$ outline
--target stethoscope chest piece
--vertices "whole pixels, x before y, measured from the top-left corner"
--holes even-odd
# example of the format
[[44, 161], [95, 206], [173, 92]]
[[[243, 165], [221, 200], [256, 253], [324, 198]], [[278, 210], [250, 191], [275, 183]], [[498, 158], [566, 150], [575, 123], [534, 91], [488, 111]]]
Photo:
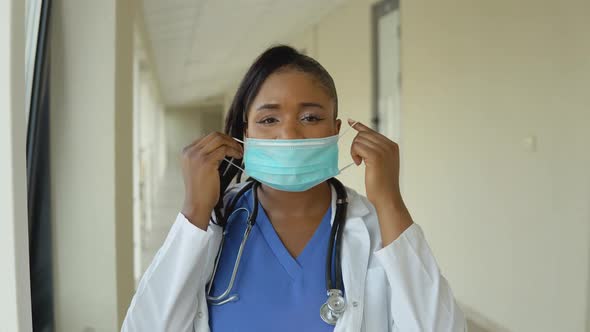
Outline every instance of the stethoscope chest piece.
[[328, 298], [326, 302], [321, 306], [320, 311], [320, 315], [323, 321], [331, 325], [335, 325], [340, 316], [345, 312], [346, 303], [344, 297], [341, 290], [337, 289], [330, 289], [328, 292]]

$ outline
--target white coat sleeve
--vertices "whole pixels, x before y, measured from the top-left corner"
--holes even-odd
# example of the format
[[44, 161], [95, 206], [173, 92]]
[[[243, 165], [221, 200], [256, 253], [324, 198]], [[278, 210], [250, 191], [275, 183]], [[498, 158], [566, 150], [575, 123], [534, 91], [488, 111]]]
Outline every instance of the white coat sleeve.
[[466, 323], [464, 315], [455, 300], [447, 281], [441, 274], [438, 266], [420, 228], [417, 224], [413, 224], [393, 242], [387, 246], [375, 252], [376, 257], [384, 269], [391, 289], [391, 313], [393, 320], [392, 331], [422, 331], [451, 332], [466, 331]]
[[142, 277], [131, 303], [121, 329], [122, 332], [166, 331], [183, 332], [193, 331], [193, 326], [197, 310], [207, 310], [207, 308], [198, 308], [198, 294], [205, 285], [211, 265], [214, 259], [210, 259], [208, 249], [210, 242], [215, 240], [211, 225], [207, 232], [191, 224], [183, 215], [179, 214], [168, 235], [163, 245]]

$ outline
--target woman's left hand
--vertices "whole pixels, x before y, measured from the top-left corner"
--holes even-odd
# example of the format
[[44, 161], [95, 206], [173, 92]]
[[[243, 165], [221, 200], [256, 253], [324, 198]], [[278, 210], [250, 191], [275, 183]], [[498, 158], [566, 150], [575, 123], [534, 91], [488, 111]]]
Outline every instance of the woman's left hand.
[[366, 167], [365, 172], [365, 182], [367, 197], [372, 204], [376, 207], [386, 204], [391, 204], [392, 201], [401, 199], [399, 180], [399, 171], [400, 165], [399, 148], [397, 144], [386, 137], [361, 123], [348, 119], [348, 124], [352, 126], [358, 132], [351, 145], [351, 155], [356, 165], [360, 165], [364, 161]]
[[360, 123], [355, 123], [349, 118], [348, 123], [358, 132], [351, 146], [351, 155], [356, 165], [364, 161], [365, 165], [365, 183], [367, 198], [376, 208], [380, 225], [382, 241], [382, 245], [386, 246], [397, 239], [402, 232], [412, 225], [412, 219], [402, 199], [399, 183], [400, 155], [398, 145], [383, 135]]

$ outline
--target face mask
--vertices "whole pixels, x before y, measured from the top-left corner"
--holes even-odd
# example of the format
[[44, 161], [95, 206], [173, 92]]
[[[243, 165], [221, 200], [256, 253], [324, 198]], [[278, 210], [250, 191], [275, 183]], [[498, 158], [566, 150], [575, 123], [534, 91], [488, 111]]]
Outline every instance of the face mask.
[[[264, 184], [281, 191], [298, 192], [305, 191], [340, 173], [354, 163], [351, 163], [342, 169], [338, 170], [338, 140], [346, 131], [341, 136], [337, 135], [323, 138], [303, 139], [264, 139], [246, 138], [244, 142], [244, 161], [246, 174]], [[229, 161], [234, 166], [239, 167]]]

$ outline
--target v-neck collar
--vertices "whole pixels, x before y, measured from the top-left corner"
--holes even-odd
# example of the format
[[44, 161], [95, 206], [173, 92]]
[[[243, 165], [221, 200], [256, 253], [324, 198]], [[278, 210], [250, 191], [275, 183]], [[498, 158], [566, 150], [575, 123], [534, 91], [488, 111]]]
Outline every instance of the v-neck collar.
[[328, 243], [331, 228], [330, 223], [330, 219], [333, 212], [330, 205], [322, 218], [322, 220], [316, 228], [312, 236], [308, 241], [303, 249], [300, 253], [295, 259], [300, 266], [305, 266], [306, 262], [310, 259], [310, 255], [313, 255], [313, 253], [321, 248], [327, 255], [327, 245], [324, 251], [322, 244]]
[[[329, 234], [334, 215], [334, 204], [331, 204], [311, 237], [300, 254], [296, 258], [291, 255], [278, 235], [260, 202], [257, 207], [259, 212], [256, 221], [262, 236], [266, 241], [274, 255], [293, 280], [297, 280], [303, 276], [303, 267], [301, 263], [316, 248], [321, 245], [321, 241], [322, 235]], [[331, 194], [333, 198], [335, 193], [332, 187]], [[336, 202], [332, 198], [331, 202]]]

